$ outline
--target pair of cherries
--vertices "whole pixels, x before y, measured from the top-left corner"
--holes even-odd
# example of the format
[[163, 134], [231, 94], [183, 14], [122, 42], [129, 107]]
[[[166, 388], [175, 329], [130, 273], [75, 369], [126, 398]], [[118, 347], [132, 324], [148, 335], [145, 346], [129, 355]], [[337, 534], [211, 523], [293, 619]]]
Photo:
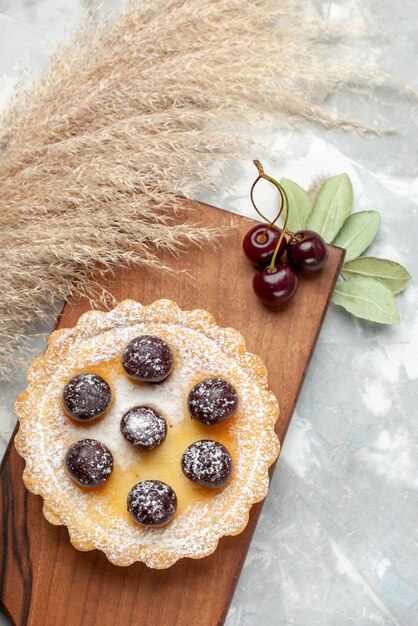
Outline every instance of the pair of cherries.
[[[320, 235], [310, 230], [301, 230], [295, 233], [290, 233], [286, 228], [289, 215], [289, 203], [285, 190], [276, 180], [265, 174], [260, 161], [253, 161], [260, 173], [251, 189], [250, 197], [253, 205], [258, 214], [265, 219], [255, 204], [253, 197], [254, 187], [261, 178], [269, 181], [278, 189], [281, 199], [281, 206], [277, 216], [272, 223], [255, 225], [245, 236], [243, 242], [243, 250], [248, 259], [258, 268], [253, 279], [253, 289], [257, 297], [264, 303], [268, 305], [280, 305], [291, 299], [296, 292], [299, 282], [298, 273], [310, 274], [320, 271], [325, 264], [328, 256], [327, 246]], [[277, 228], [274, 224], [279, 218], [286, 204], [286, 212], [283, 229]]]

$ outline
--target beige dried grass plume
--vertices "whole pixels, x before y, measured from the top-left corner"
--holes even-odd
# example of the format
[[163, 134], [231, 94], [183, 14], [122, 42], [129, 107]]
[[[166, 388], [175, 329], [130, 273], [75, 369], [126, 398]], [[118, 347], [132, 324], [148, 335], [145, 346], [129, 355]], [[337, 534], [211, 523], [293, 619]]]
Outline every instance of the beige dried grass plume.
[[104, 271], [115, 264], [139, 263], [161, 268], [157, 252], [162, 249], [177, 251], [187, 245], [212, 241], [216, 233], [175, 217], [176, 195], [193, 197], [200, 188], [213, 184], [213, 162], [235, 155], [245, 148], [245, 141], [230, 134], [231, 124], [259, 121], [264, 113], [280, 114], [294, 120], [309, 120], [326, 126], [345, 125], [315, 103], [325, 95], [358, 82], [358, 72], [347, 68], [335, 52], [327, 54], [326, 42], [331, 26], [303, 17], [307, 4], [293, 0], [244, 2], [240, 0], [154, 0], [131, 6], [110, 26], [90, 26], [57, 51], [43, 80], [18, 93], [4, 119], [9, 142], [0, 157], [0, 377], [9, 374], [13, 350], [23, 347], [27, 326], [51, 313], [51, 300], [66, 297], [75, 283], [80, 289], [93, 264], [99, 261]]

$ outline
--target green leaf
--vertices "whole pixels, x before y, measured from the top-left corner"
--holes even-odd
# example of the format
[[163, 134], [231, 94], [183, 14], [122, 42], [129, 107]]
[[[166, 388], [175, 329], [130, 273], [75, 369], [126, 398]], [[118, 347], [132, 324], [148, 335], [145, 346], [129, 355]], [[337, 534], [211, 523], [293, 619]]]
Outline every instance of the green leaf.
[[307, 223], [307, 228], [318, 233], [324, 238], [327, 243], [331, 243], [340, 230], [349, 214], [352, 207], [353, 198], [352, 193], [352, 186], [349, 178], [347, 174], [342, 174], [328, 179], [321, 187], [315, 200], [313, 208]]
[[389, 260], [372, 257], [360, 257], [344, 263], [341, 272], [344, 278], [348, 279], [355, 276], [366, 276], [378, 279], [382, 282], [395, 294], [400, 292], [405, 289], [411, 278], [407, 270], [401, 265], [395, 262]]
[[334, 303], [344, 308], [349, 312], [357, 317], [384, 324], [396, 324], [400, 323], [400, 319], [394, 294], [382, 282], [373, 278], [360, 276], [354, 276], [343, 282], [337, 284], [332, 297]]
[[346, 249], [345, 261], [349, 261], [359, 256], [374, 240], [378, 232], [380, 225], [380, 216], [378, 212], [374, 211], [362, 211], [353, 214], [347, 218], [337, 236], [332, 243]]
[[289, 202], [289, 216], [287, 224], [287, 227], [290, 231], [295, 232], [305, 228], [312, 209], [312, 203], [307, 193], [297, 184], [289, 179], [283, 178], [280, 181], [287, 194]]

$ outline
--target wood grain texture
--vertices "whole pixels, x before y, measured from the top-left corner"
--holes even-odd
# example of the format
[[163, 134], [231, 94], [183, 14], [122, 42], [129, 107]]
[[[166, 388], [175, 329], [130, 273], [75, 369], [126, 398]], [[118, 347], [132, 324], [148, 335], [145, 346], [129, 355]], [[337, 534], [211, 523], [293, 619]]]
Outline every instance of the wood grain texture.
[[[11, 444], [3, 461], [0, 486], [2, 531], [1, 562], [1, 596], [4, 607], [16, 624], [35, 626], [195, 626], [212, 626], [223, 623], [261, 510], [261, 504], [253, 507], [248, 526], [240, 536], [222, 539], [216, 552], [209, 557], [196, 561], [184, 559], [167, 570], [153, 571], [139, 563], [123, 569], [110, 564], [101, 552], [80, 553], [70, 545], [66, 528], [52, 526], [43, 518], [41, 498], [28, 493], [22, 482], [23, 462]], [[330, 247], [328, 264], [316, 279], [302, 280], [296, 296], [283, 310], [271, 310], [257, 301], [251, 290], [253, 271], [241, 252], [242, 236], [254, 222], [240, 218], [240, 225], [223, 243], [220, 249], [192, 250], [173, 261], [178, 273], [161, 275], [142, 268], [118, 270], [110, 282], [110, 290], [118, 299], [131, 298], [147, 304], [159, 298], [172, 298], [183, 308], [203, 308], [213, 313], [219, 325], [235, 327], [245, 337], [248, 350], [262, 355], [268, 367], [270, 385], [282, 404], [276, 432], [283, 441], [343, 258], [343, 250]], [[84, 300], [73, 300], [65, 305], [57, 327], [73, 326], [81, 313], [90, 308]], [[201, 221], [216, 226], [228, 216], [223, 212], [202, 204], [199, 214]], [[189, 275], [180, 270], [189, 268]]]

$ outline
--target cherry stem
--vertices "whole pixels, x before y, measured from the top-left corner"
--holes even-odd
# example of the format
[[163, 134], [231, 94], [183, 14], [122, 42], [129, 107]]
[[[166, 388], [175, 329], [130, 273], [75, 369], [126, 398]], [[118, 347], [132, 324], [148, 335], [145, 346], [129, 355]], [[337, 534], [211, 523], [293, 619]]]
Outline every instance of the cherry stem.
[[252, 185], [250, 192], [250, 198], [253, 206], [258, 215], [264, 220], [262, 221], [268, 222], [269, 226], [266, 229], [263, 234], [265, 235], [275, 224], [280, 217], [282, 213], [284, 205], [284, 197], [280, 188], [279, 190], [281, 198], [281, 205], [279, 211], [277, 215], [273, 221], [268, 220], [261, 212], [256, 205], [253, 197], [254, 189], [256, 185], [263, 176], [259, 175]]
[[281, 213], [283, 209], [283, 204], [285, 204], [286, 211], [283, 228], [275, 248], [271, 262], [269, 268], [270, 273], [275, 271], [275, 263], [277, 255], [286, 232], [288, 232], [286, 228], [289, 216], [289, 201], [285, 189], [281, 186], [279, 182], [270, 176], [265, 173], [262, 165], [260, 161], [254, 159], [253, 163], [257, 168], [259, 175], [256, 182], [261, 178], [262, 178], [272, 183], [278, 190], [281, 196], [283, 202], [280, 212], [275, 221], [277, 220]]
[[296, 235], [292, 232], [286, 229], [285, 232], [285, 234], [297, 240], [297, 241], [301, 241], [302, 239], [302, 238]]

